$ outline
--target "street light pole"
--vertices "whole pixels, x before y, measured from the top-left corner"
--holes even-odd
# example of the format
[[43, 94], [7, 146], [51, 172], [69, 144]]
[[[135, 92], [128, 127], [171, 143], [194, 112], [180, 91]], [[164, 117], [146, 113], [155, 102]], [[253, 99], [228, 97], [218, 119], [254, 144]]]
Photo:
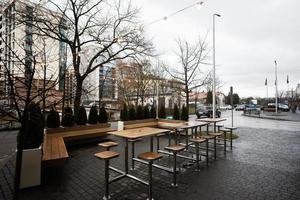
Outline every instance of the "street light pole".
[[275, 87], [276, 85], [275, 90], [276, 88], [275, 95], [275, 102], [276, 100], [275, 104], [276, 106], [275, 105], [276, 111], [276, 115], [278, 112], [278, 90], [277, 75], [277, 63], [275, 59]]
[[218, 16], [216, 17], [221, 17], [221, 15], [217, 14], [213, 14], [213, 92], [212, 96], [214, 97], [212, 99], [213, 103], [212, 101], [213, 107], [213, 119], [215, 119], [216, 109], [216, 91], [215, 74], [215, 17]]

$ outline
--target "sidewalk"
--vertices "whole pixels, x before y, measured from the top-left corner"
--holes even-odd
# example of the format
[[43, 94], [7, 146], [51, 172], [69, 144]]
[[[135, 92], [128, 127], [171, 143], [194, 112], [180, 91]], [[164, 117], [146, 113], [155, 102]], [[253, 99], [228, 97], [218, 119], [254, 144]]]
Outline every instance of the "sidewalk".
[[[300, 140], [299, 135], [300, 131], [290, 131], [263, 129], [241, 127], [236, 132], [240, 137], [233, 142], [234, 147], [232, 152], [228, 149], [226, 156], [222, 151], [218, 152], [218, 157], [216, 161], [212, 160], [207, 168], [205, 163], [201, 163], [201, 172], [196, 172], [193, 165], [178, 174], [178, 188], [171, 188], [172, 177], [169, 173], [156, 169], [153, 170], [154, 179], [154, 197], [158, 200], [186, 200], [184, 199], [196, 200], [200, 198], [204, 200], [221, 200], [243, 199], [254, 200], [258, 199], [275, 200], [283, 199], [290, 200], [295, 200], [300, 198], [299, 184], [299, 169], [300, 163], [299, 144]], [[22, 190], [20, 200], [53, 200], [78, 199], [82, 200], [101, 199], [104, 193], [104, 164], [99, 160], [95, 159], [93, 155], [100, 150], [96, 143], [69, 148], [70, 158], [62, 168], [45, 169], [44, 174], [43, 184], [38, 187]], [[147, 198], [147, 187], [130, 179], [123, 179], [115, 183], [111, 184], [111, 198], [117, 200], [142, 200]], [[0, 170], [0, 199], [8, 200], [12, 200], [12, 185], [14, 158], [5, 167]], [[112, 161], [112, 165], [120, 169], [124, 166], [123, 159], [124, 159], [122, 151], [124, 147], [122, 141], [119, 141], [120, 145], [113, 150], [121, 153], [120, 157]], [[148, 174], [147, 167], [141, 164], [137, 164], [135, 172], [133, 172], [141, 178], [147, 180]], [[136, 145], [136, 152], [143, 152], [148, 151], [149, 138], [146, 138]], [[173, 160], [166, 156], [161, 162], [168, 164], [172, 164]], [[161, 146], [167, 145], [168, 141], [167, 137], [161, 137]], [[184, 162], [184, 160], [179, 159], [178, 164]]]

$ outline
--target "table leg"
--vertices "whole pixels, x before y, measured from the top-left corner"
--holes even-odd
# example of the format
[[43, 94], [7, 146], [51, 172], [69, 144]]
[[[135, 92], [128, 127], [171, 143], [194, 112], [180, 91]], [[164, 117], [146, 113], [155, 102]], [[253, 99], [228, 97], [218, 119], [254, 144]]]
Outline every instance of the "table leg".
[[230, 129], [230, 147], [232, 151], [232, 129]]
[[[189, 143], [188, 138], [188, 129], [185, 130], [186, 134], [186, 150], [188, 150], [188, 141]], [[193, 133], [193, 128], [192, 130], [192, 135]]]
[[215, 136], [214, 139], [214, 158], [216, 161], [217, 154], [216, 141], [217, 140]]
[[207, 136], [209, 132], [209, 124], [207, 124]]
[[226, 155], [226, 138], [227, 132], [225, 131], [223, 132], [224, 136], [224, 152]]
[[125, 174], [128, 174], [128, 140], [126, 137], [125, 141], [126, 139], [125, 144], [125, 157], [124, 155], [125, 159]]
[[214, 122], [214, 133], [216, 133], [216, 122]]
[[150, 152], [153, 152], [153, 136], [151, 136], [150, 139]]
[[178, 131], [179, 130], [175, 129], [175, 143], [177, 146], [178, 142]]

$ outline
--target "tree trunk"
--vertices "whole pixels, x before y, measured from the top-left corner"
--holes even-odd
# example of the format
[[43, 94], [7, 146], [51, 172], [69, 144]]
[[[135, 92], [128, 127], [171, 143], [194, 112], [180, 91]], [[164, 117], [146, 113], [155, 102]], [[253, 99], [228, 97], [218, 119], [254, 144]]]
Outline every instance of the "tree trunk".
[[77, 113], [81, 104], [82, 89], [83, 87], [83, 80], [80, 78], [76, 78], [77, 82], [75, 95], [74, 104], [74, 109], [75, 117]]
[[187, 113], [189, 117], [189, 91], [187, 87], [186, 88], [186, 103]]

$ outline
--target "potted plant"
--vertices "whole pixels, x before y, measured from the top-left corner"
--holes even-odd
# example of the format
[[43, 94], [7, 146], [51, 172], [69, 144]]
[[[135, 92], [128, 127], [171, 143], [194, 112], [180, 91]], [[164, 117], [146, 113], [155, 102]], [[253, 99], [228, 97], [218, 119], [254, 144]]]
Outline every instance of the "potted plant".
[[81, 105], [76, 116], [76, 124], [79, 125], [86, 125], [87, 121], [87, 116], [85, 108], [82, 106]]
[[20, 188], [26, 188], [40, 185], [41, 181], [41, 169], [42, 151], [41, 146], [43, 142], [44, 134], [44, 123], [42, 114], [40, 109], [37, 104], [33, 103], [28, 106], [28, 119], [24, 125], [23, 132], [23, 151], [21, 171]]
[[181, 112], [181, 120], [188, 121], [189, 118], [187, 109], [185, 105], [183, 105]]
[[58, 112], [56, 111], [52, 108], [50, 112], [47, 117], [47, 127], [50, 128], [58, 128], [60, 125], [60, 118]]
[[105, 109], [104, 105], [102, 105], [99, 112], [99, 123], [107, 123], [108, 121], [108, 115]]
[[174, 105], [173, 115], [173, 119], [175, 120], [179, 120], [180, 116], [179, 111], [177, 104]]

